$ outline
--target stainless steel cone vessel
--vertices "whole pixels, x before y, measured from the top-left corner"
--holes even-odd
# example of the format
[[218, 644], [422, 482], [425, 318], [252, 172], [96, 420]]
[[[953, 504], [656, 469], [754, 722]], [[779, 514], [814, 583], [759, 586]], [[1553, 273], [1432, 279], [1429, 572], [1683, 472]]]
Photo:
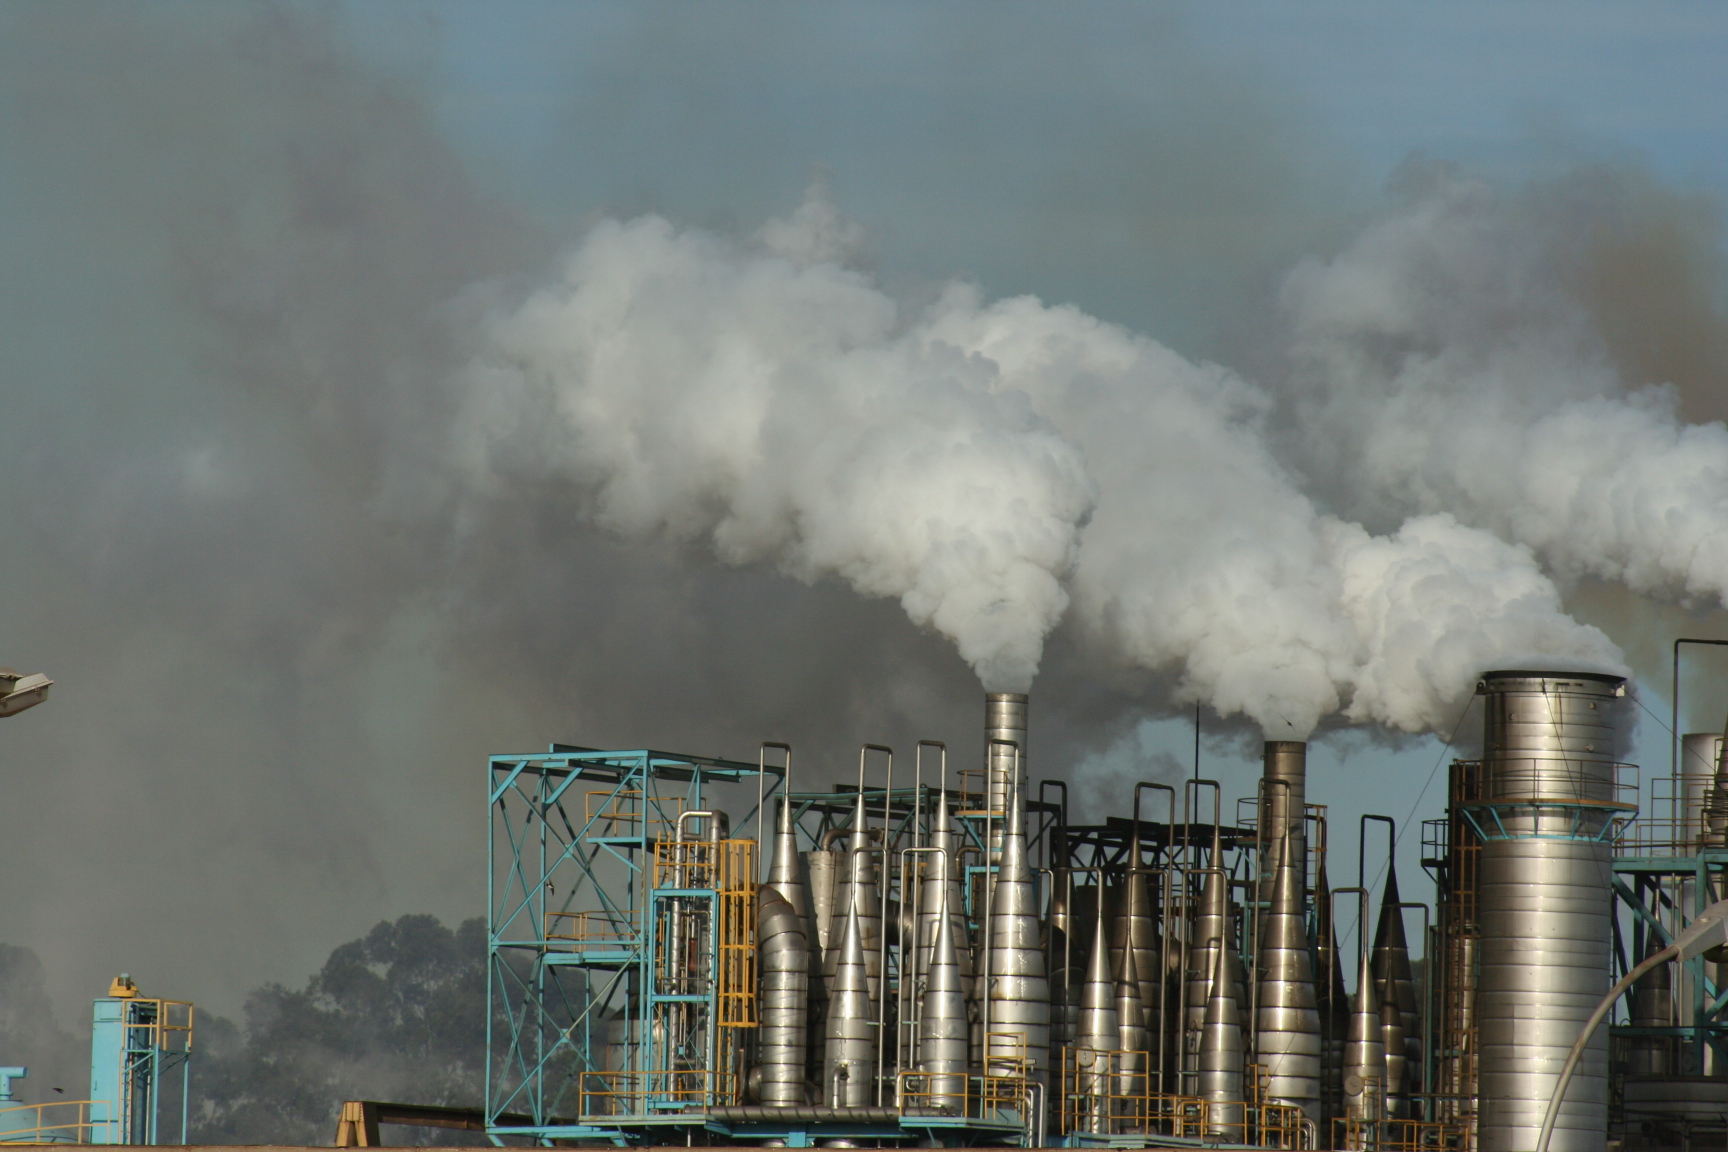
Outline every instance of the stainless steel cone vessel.
[[[1123, 879], [1117, 902], [1113, 950], [1132, 946], [1147, 1026], [1152, 1035], [1161, 1035], [1162, 1023], [1159, 1018], [1162, 959], [1159, 944], [1156, 909], [1152, 898], [1148, 871], [1131, 866]], [[1136, 830], [1131, 849], [1130, 860], [1138, 860], [1140, 851], [1139, 835]]]
[[[792, 908], [802, 923], [810, 978], [807, 993], [818, 1000], [824, 998], [821, 983], [823, 966], [814, 906], [806, 873], [807, 861], [797, 848], [793, 806], [789, 796], [780, 800], [772, 857], [767, 885], [775, 890]], [[788, 770], [786, 787], [790, 787], [790, 774]]]
[[1386, 1073], [1384, 1041], [1370, 957], [1364, 953], [1358, 972], [1358, 985], [1351, 1012], [1343, 1062], [1343, 1086], [1345, 1115], [1352, 1120], [1373, 1121], [1383, 1118], [1383, 1102]]
[[[961, 970], [963, 921], [957, 922], [946, 902], [939, 909], [929, 963], [926, 972], [919, 1025], [919, 1069], [928, 1075], [927, 1088], [932, 1106], [954, 1114], [964, 1113], [969, 1057], [969, 1026]], [[937, 857], [939, 871], [949, 871], [946, 852]], [[940, 889], [944, 902], [948, 889], [945, 883]]]
[[1191, 1073], [1197, 1071], [1206, 1010], [1210, 999], [1219, 941], [1230, 939], [1229, 900], [1227, 882], [1221, 870], [1207, 872], [1192, 923], [1186, 967], [1183, 1071]]
[[1133, 948], [1123, 948], [1117, 952], [1115, 982], [1119, 1045], [1117, 1092], [1119, 1096], [1131, 1097], [1145, 1093], [1151, 1035], [1147, 1027], [1139, 977]]
[[805, 1088], [809, 1007], [810, 961], [804, 919], [775, 885], [760, 886], [757, 896], [757, 926], [760, 993], [757, 1050], [761, 1103], [774, 1106], [805, 1105]]
[[1372, 955], [1373, 974], [1378, 996], [1385, 1047], [1387, 1114], [1393, 1118], [1408, 1117], [1408, 1096], [1420, 1090], [1421, 1060], [1420, 1018], [1408, 948], [1395, 866], [1390, 861]]
[[931, 846], [942, 850], [941, 864], [926, 868], [920, 891], [919, 955], [917, 961], [917, 973], [928, 972], [940, 921], [944, 915], [954, 922], [954, 940], [960, 981], [966, 995], [972, 995], [973, 976], [970, 950], [966, 945], [967, 928], [964, 915], [964, 898], [958, 869], [955, 865], [962, 847], [962, 837], [954, 828], [946, 794], [939, 796], [932, 819]]
[[989, 940], [986, 1062], [992, 1075], [1017, 1074], [1010, 1062], [1025, 1059], [1029, 1073], [1041, 1081], [1048, 1066], [1050, 998], [1034, 879], [1027, 855], [1023, 799], [1016, 788], [1009, 795], [1008, 817], [1000, 868], [993, 889]]
[[1214, 950], [1215, 962], [1199, 1051], [1196, 1094], [1209, 1103], [1209, 1136], [1243, 1139], [1244, 1059], [1241, 1011], [1236, 998], [1234, 981], [1230, 977], [1227, 961], [1233, 954], [1229, 949], [1227, 939], [1222, 939]]
[[1343, 1114], [1343, 1077], [1344, 1049], [1348, 1032], [1351, 1003], [1345, 991], [1331, 893], [1323, 855], [1317, 869], [1314, 897], [1316, 928], [1317, 999], [1321, 1018], [1322, 1052], [1321, 1092], [1322, 1116], [1325, 1122]]
[[[852, 829], [845, 858], [841, 864], [841, 875], [836, 885], [834, 916], [847, 916], [856, 908], [873, 999], [880, 995], [880, 943], [882, 928], [882, 907], [876, 875], [874, 853], [871, 849], [865, 798], [861, 788], [855, 806]], [[829, 990], [833, 988], [839, 950], [831, 946], [824, 958], [824, 974]]]
[[1098, 903], [1088, 961], [1081, 987], [1080, 1011], [1074, 1043], [1078, 1090], [1085, 1100], [1087, 1131], [1101, 1133], [1108, 1131], [1108, 1111], [1113, 1069], [1113, 1053], [1119, 1044], [1119, 1024], [1115, 980], [1110, 967], [1110, 938], [1101, 900]]
[[1320, 1035], [1319, 1021], [1303, 907], [1303, 884], [1294, 852], [1298, 841], [1288, 834], [1281, 841], [1270, 909], [1261, 928], [1257, 1021], [1257, 1061], [1268, 1068], [1268, 1097], [1274, 1102], [1295, 1105], [1311, 1120], [1319, 1120]]
[[830, 992], [824, 1053], [822, 1089], [826, 1103], [833, 1106], [858, 1106], [874, 1103], [877, 1050], [876, 1003], [871, 995], [865, 959], [866, 954], [857, 903], [853, 902], [847, 910], [838, 945], [833, 950], [836, 960]]

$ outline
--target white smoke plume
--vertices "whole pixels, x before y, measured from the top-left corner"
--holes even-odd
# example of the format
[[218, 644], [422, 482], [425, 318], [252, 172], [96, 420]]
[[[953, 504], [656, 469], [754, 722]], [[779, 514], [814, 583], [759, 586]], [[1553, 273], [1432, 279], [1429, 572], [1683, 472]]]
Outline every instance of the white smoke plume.
[[1483, 667], [1546, 659], [1617, 668], [1620, 654], [1601, 633], [1570, 620], [1529, 552], [1443, 515], [1424, 515], [1383, 537], [1318, 510], [1268, 448], [1269, 396], [1238, 376], [1081, 313], [1023, 297], [986, 305], [973, 287], [953, 284], [924, 312], [905, 320], [892, 299], [839, 261], [853, 236], [819, 197], [744, 245], [653, 218], [599, 224], [565, 262], [557, 281], [514, 301], [491, 291], [483, 344], [471, 369], [463, 455], [477, 472], [560, 476], [582, 489], [594, 520], [626, 537], [704, 540], [728, 563], [770, 562], [807, 580], [838, 575], [863, 594], [898, 597], [913, 620], [949, 636], [991, 689], [1025, 689], [1036, 671], [1044, 639], [1074, 599], [1078, 627], [1096, 651], [1117, 661], [1179, 676], [1179, 696], [1251, 718], [1270, 734], [1303, 737], [1328, 713], [1414, 731], [1444, 724]]
[[1373, 518], [1442, 510], [1529, 547], [1554, 573], [1616, 581], [1639, 593], [1694, 604], [1728, 604], [1728, 429], [1719, 423], [1688, 425], [1678, 416], [1676, 391], [1661, 381], [1626, 380], [1578, 291], [1577, 251], [1603, 226], [1607, 211], [1582, 196], [1503, 196], [1479, 184], [1443, 174], [1425, 184], [1401, 210], [1367, 229], [1333, 259], [1304, 261], [1283, 288], [1300, 428], [1310, 472], [1333, 480], [1351, 514]]
[[949, 292], [930, 324], [933, 335], [998, 364], [1005, 385], [1026, 391], [1057, 427], [1083, 445], [1102, 492], [1072, 581], [1079, 626], [1096, 650], [1136, 665], [1179, 673], [1179, 699], [1202, 700], [1224, 715], [1245, 714], [1269, 735], [1302, 738], [1330, 712], [1413, 732], [1450, 726], [1481, 669], [1544, 660], [1618, 670], [1620, 654], [1602, 633], [1571, 620], [1529, 552], [1441, 515], [1418, 517], [1386, 537], [1318, 511], [1269, 450], [1267, 395], [1219, 366], [1193, 364], [1163, 346], [1067, 307], [1048, 308], [1026, 297], [983, 307], [968, 288]]
[[472, 370], [471, 449], [482, 467], [568, 476], [590, 494], [593, 519], [626, 537], [704, 540], [727, 563], [767, 562], [807, 581], [838, 576], [864, 595], [896, 597], [912, 620], [948, 636], [990, 689], [1024, 691], [1038, 668], [1045, 635], [1068, 607], [1065, 585], [1095, 493], [1079, 448], [1055, 433], [1018, 392], [997, 388], [992, 366], [906, 334], [892, 300], [834, 260], [850, 239], [830, 206], [814, 197], [792, 219], [768, 225], [756, 244], [741, 245], [652, 217], [598, 225], [565, 264], [560, 279], [494, 316], [486, 349]]

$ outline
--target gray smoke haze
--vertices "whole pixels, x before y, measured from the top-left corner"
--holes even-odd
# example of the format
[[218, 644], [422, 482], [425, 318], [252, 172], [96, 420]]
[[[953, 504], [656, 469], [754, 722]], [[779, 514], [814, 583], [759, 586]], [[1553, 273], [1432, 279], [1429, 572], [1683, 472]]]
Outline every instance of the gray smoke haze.
[[[984, 51], [956, 18], [931, 22], [929, 78], [955, 72], [966, 91], [930, 118], [932, 169], [905, 162], [896, 198], [873, 201], [863, 245], [841, 217], [787, 208], [822, 157], [784, 144], [784, 123], [695, 96], [671, 111], [629, 88], [635, 71], [706, 93], [700, 43], [719, 17], [684, 25], [653, 9], [604, 68], [613, 103], [573, 102], [572, 117], [625, 126], [598, 146], [547, 157], [551, 178], [602, 168], [628, 174], [567, 213], [510, 197], [447, 138], [428, 88], [359, 61], [338, 16], [308, 7], [18, 5], [0, 9], [0, 443], [12, 479], [0, 521], [0, 660], [59, 680], [50, 705], [0, 724], [10, 878], [0, 900], [7, 941], [31, 946], [68, 1032], [116, 971], [236, 1015], [246, 989], [301, 985], [334, 945], [407, 910], [464, 921], [483, 901], [481, 758], [559, 740], [751, 756], [758, 739], [790, 739], [818, 782], [864, 740], [949, 739], [958, 759], [976, 755], [978, 687], [967, 659], [1012, 679], [1039, 659], [1037, 753], [1051, 776], [1132, 723], [1200, 698], [1283, 734], [1320, 722], [1432, 726], [1483, 661], [1522, 652], [1612, 660], [1606, 639], [1566, 618], [1552, 574], [1595, 573], [1683, 596], [1693, 571], [1670, 560], [1639, 576], [1636, 533], [1569, 550], [1582, 521], [1550, 509], [1534, 529], [1442, 468], [1358, 478], [1347, 460], [1401, 423], [1383, 413], [1415, 383], [1357, 357], [1403, 341], [1493, 354], [1502, 323], [1441, 311], [1461, 331], [1364, 333], [1328, 303], [1327, 276], [1452, 193], [1418, 191], [1347, 245], [1308, 241], [1337, 234], [1338, 209], [1313, 203], [1298, 138], [1264, 96], [1184, 55], [1178, 30], [1151, 47], [1182, 99], [1083, 117], [1087, 61], [1048, 19], [1007, 54]], [[1588, 396], [1545, 386], [1512, 412], [1527, 430], [1545, 395], [1609, 411], [1660, 452], [1711, 437], [1616, 389], [1672, 381], [1692, 419], [1720, 414], [1721, 322], [1709, 204], [1636, 182], [1630, 210], [1566, 252], [1477, 243], [1485, 277], [1545, 277], [1537, 344], [1608, 349]], [[678, 337], [632, 368], [665, 386], [762, 384], [772, 340], [791, 340], [801, 357], [747, 422], [796, 473], [764, 468], [720, 422], [689, 420], [664, 444], [608, 439], [574, 401], [643, 402], [564, 329], [603, 272], [678, 315], [635, 315], [608, 336]], [[1219, 340], [1272, 314], [1246, 304], [1297, 251], [1315, 252], [1283, 296], [1291, 368], [1269, 369]], [[935, 485], [974, 537], [888, 536], [855, 521], [860, 496], [909, 503]], [[944, 193], [931, 266], [871, 268], [925, 177]], [[1024, 154], [1030, 124], [1062, 172], [1017, 216], [1000, 157]], [[853, 43], [842, 30], [767, 15], [724, 32], [732, 43]], [[1062, 74], [1061, 111], [1040, 122], [1012, 94], [1039, 67]], [[708, 277], [625, 275], [639, 245]], [[627, 162], [664, 138], [666, 180]], [[1360, 391], [1363, 424], [1334, 420], [1343, 385]], [[744, 141], [712, 132], [723, 114], [758, 125]], [[1005, 469], [1044, 486], [1004, 501]], [[1518, 211], [1490, 208], [1488, 232], [1515, 230]], [[1088, 283], [1109, 306], [1044, 304], [1079, 296]], [[833, 163], [835, 200], [848, 203], [849, 171]], [[853, 110], [875, 136], [883, 102]], [[802, 140], [847, 129], [815, 117]]]

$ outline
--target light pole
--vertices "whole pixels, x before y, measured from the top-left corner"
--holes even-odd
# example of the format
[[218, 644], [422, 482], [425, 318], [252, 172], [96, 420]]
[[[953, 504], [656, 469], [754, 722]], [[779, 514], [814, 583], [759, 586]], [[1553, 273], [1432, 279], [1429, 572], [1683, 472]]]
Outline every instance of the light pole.
[[1561, 1102], [1572, 1075], [1595, 1031], [1620, 997], [1644, 975], [1659, 965], [1677, 959], [1684, 963], [1709, 950], [1728, 944], [1728, 900], [1722, 900], [1706, 909], [1665, 948], [1649, 956], [1635, 966], [1609, 990], [1586, 1023], [1568, 1056], [1548, 1105], [1535, 1152], [1547, 1152]]
[[0, 717], [7, 717], [23, 711], [44, 701], [53, 682], [48, 676], [40, 673], [26, 675], [10, 668], [0, 667]]

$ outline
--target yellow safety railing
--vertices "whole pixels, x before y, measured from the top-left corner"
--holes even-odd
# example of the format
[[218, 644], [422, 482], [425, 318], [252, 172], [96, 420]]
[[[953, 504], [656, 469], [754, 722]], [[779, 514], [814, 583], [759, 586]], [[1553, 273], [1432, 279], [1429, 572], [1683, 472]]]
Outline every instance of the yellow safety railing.
[[1058, 1113], [1062, 1133], [1123, 1134], [1153, 1134], [1196, 1139], [1206, 1134], [1209, 1116], [1206, 1102], [1198, 1097], [1152, 1091], [1152, 1079], [1144, 1070], [1152, 1065], [1152, 1052], [1065, 1047], [1059, 1050], [1058, 1079], [1059, 1102]]
[[971, 1103], [980, 1097], [972, 1091], [972, 1077], [959, 1073], [930, 1073], [915, 1071], [902, 1071], [897, 1074], [895, 1093], [896, 1105], [904, 1114], [921, 1115], [946, 1115], [960, 1117], [971, 1117]]
[[682, 1110], [699, 1113], [712, 1105], [734, 1103], [742, 1098], [742, 1077], [736, 1073], [699, 1069], [661, 1071], [596, 1071], [580, 1075], [580, 1116], [585, 1120], [605, 1117], [638, 1116]]
[[88, 1144], [92, 1141], [91, 1106], [100, 1103], [110, 1106], [107, 1102], [87, 1101], [56, 1101], [44, 1103], [21, 1105], [0, 1109], [0, 1144], [26, 1144], [31, 1145], [53, 1143]]
[[1332, 1147], [1353, 1152], [1462, 1152], [1470, 1146], [1468, 1125], [1455, 1122], [1404, 1120], [1360, 1120], [1337, 1118], [1333, 1121]]
[[685, 798], [678, 796], [657, 798], [651, 807], [644, 799], [644, 793], [638, 789], [624, 789], [616, 791], [590, 791], [585, 794], [585, 816], [593, 835], [604, 836], [658, 835], [674, 828], [685, 806]]
[[629, 918], [629, 913], [595, 910], [591, 911], [548, 912], [546, 916], [545, 939], [572, 942], [579, 946], [616, 948], [621, 944], [634, 942], [637, 937], [635, 926]]

